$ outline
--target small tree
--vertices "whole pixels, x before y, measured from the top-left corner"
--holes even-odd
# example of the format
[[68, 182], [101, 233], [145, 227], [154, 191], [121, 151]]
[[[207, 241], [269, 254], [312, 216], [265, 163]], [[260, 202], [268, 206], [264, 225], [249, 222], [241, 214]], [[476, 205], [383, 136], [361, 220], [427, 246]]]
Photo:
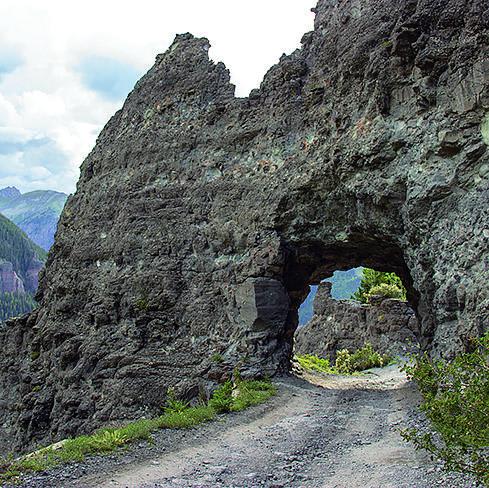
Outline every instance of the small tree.
[[430, 426], [424, 429], [415, 428], [403, 430], [402, 434], [405, 439], [413, 443], [416, 448], [428, 451], [436, 458], [444, 462], [446, 469], [473, 475], [482, 484], [489, 487], [489, 332], [482, 338], [474, 341], [474, 352], [458, 355], [453, 361], [433, 360], [425, 354], [415, 358], [413, 363], [404, 367], [408, 377], [417, 383], [423, 398], [420, 407], [430, 422]]
[[[352, 295], [352, 299], [358, 300], [363, 303], [368, 303], [370, 296], [372, 296], [372, 291], [383, 292], [381, 290], [388, 291], [387, 297], [398, 298], [402, 300], [406, 300], [406, 290], [400, 278], [394, 273], [381, 272], [368, 268], [364, 268], [361, 283], [359, 289]], [[384, 287], [380, 285], [389, 285], [389, 287]]]

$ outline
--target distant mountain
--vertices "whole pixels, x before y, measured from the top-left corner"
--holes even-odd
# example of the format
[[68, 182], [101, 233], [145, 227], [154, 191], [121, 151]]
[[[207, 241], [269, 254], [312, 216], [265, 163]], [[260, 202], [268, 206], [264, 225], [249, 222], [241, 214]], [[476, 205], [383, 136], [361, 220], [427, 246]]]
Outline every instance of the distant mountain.
[[42, 267], [46, 259], [47, 253], [29, 239], [27, 235], [12, 222], [2, 215], [0, 215], [0, 291], [5, 292], [19, 292], [34, 293], [37, 289], [37, 274]]
[[[349, 299], [359, 288], [363, 273], [363, 268], [359, 267], [346, 271], [338, 271], [334, 272], [333, 277], [323, 280], [326, 282], [330, 282], [333, 284], [332, 291], [332, 297], [338, 300]], [[313, 303], [317, 290], [317, 286], [312, 285], [310, 288], [310, 292], [299, 308], [299, 326], [305, 325], [312, 317], [314, 312], [313, 307]]]
[[8, 204], [8, 202], [21, 196], [21, 193], [17, 188], [13, 187], [5, 187], [7, 188], [0, 189], [0, 207], [1, 207], [6, 204]]
[[46, 259], [46, 252], [30, 240], [27, 235], [12, 222], [0, 214], [0, 321], [5, 319], [31, 310], [35, 304], [33, 297], [38, 285], [38, 274], [43, 266]]
[[0, 190], [0, 212], [11, 220], [27, 234], [32, 241], [47, 251], [52, 246], [59, 218], [67, 198], [67, 194], [48, 190], [43, 190], [35, 191], [23, 194], [15, 187], [8, 187]]

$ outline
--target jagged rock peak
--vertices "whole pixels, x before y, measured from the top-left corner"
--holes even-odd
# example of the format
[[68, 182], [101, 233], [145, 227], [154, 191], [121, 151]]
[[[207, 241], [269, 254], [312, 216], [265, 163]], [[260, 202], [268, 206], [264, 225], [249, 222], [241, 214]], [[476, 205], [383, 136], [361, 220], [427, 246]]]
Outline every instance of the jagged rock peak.
[[15, 187], [6, 187], [2, 189], [0, 189], [0, 199], [8, 199], [8, 200], [16, 198], [20, 196], [21, 196], [21, 192]]

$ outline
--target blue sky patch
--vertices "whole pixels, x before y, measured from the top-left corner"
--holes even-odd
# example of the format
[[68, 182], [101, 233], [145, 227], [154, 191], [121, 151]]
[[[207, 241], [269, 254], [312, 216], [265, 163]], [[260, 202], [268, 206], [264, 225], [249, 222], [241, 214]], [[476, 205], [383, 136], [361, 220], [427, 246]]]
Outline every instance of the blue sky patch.
[[111, 100], [117, 100], [125, 98], [132, 89], [141, 75], [139, 71], [131, 65], [124, 63], [113, 58], [99, 57], [89, 57], [82, 61], [77, 68], [83, 82], [90, 90], [94, 91]]
[[4, 137], [0, 136], [0, 154], [5, 155], [10, 154], [14, 154], [18, 152], [22, 152], [29, 151], [33, 149], [37, 149], [48, 144], [55, 142], [48, 138], [35, 138], [24, 141], [14, 141]]
[[13, 71], [18, 67], [23, 64], [23, 60], [20, 55], [13, 52], [0, 51], [0, 77]]
[[[35, 138], [19, 142], [11, 142], [0, 139], [0, 179], [10, 176], [16, 176], [24, 180], [29, 181], [36, 176], [29, 174], [28, 168], [32, 167], [43, 168], [47, 173], [58, 174], [64, 170], [69, 162], [69, 159], [66, 153], [60, 149], [56, 141], [48, 137]], [[12, 165], [7, 163], [9, 160], [19, 162], [25, 170], [22, 174], [18, 174], [19, 166], [15, 164]], [[7, 164], [2, 164], [5, 161]]]

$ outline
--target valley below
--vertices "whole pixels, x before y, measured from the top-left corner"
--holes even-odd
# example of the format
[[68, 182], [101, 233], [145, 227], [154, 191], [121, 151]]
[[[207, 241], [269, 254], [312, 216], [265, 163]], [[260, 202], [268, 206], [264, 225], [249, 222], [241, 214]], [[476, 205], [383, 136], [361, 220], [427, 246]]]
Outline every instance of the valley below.
[[449, 488], [476, 487], [470, 480], [458, 475], [446, 473], [426, 455], [416, 451], [399, 436], [400, 429], [424, 422], [416, 408], [419, 398], [415, 388], [395, 366], [371, 370], [367, 375], [346, 377], [299, 372], [298, 376], [288, 376], [276, 381], [280, 393], [270, 401], [241, 413], [223, 416], [217, 421], [194, 430], [182, 431], [163, 430], [156, 433], [153, 443], [143, 443], [109, 456], [91, 458], [82, 463], [64, 466], [45, 474], [28, 477], [22, 486], [32, 488], [65, 487], [91, 488], [98, 487], [159, 488], [226, 488], [261, 487], [274, 488], [297, 487], [349, 488], [353, 487], [378, 488], [425, 488], [439, 486]]

